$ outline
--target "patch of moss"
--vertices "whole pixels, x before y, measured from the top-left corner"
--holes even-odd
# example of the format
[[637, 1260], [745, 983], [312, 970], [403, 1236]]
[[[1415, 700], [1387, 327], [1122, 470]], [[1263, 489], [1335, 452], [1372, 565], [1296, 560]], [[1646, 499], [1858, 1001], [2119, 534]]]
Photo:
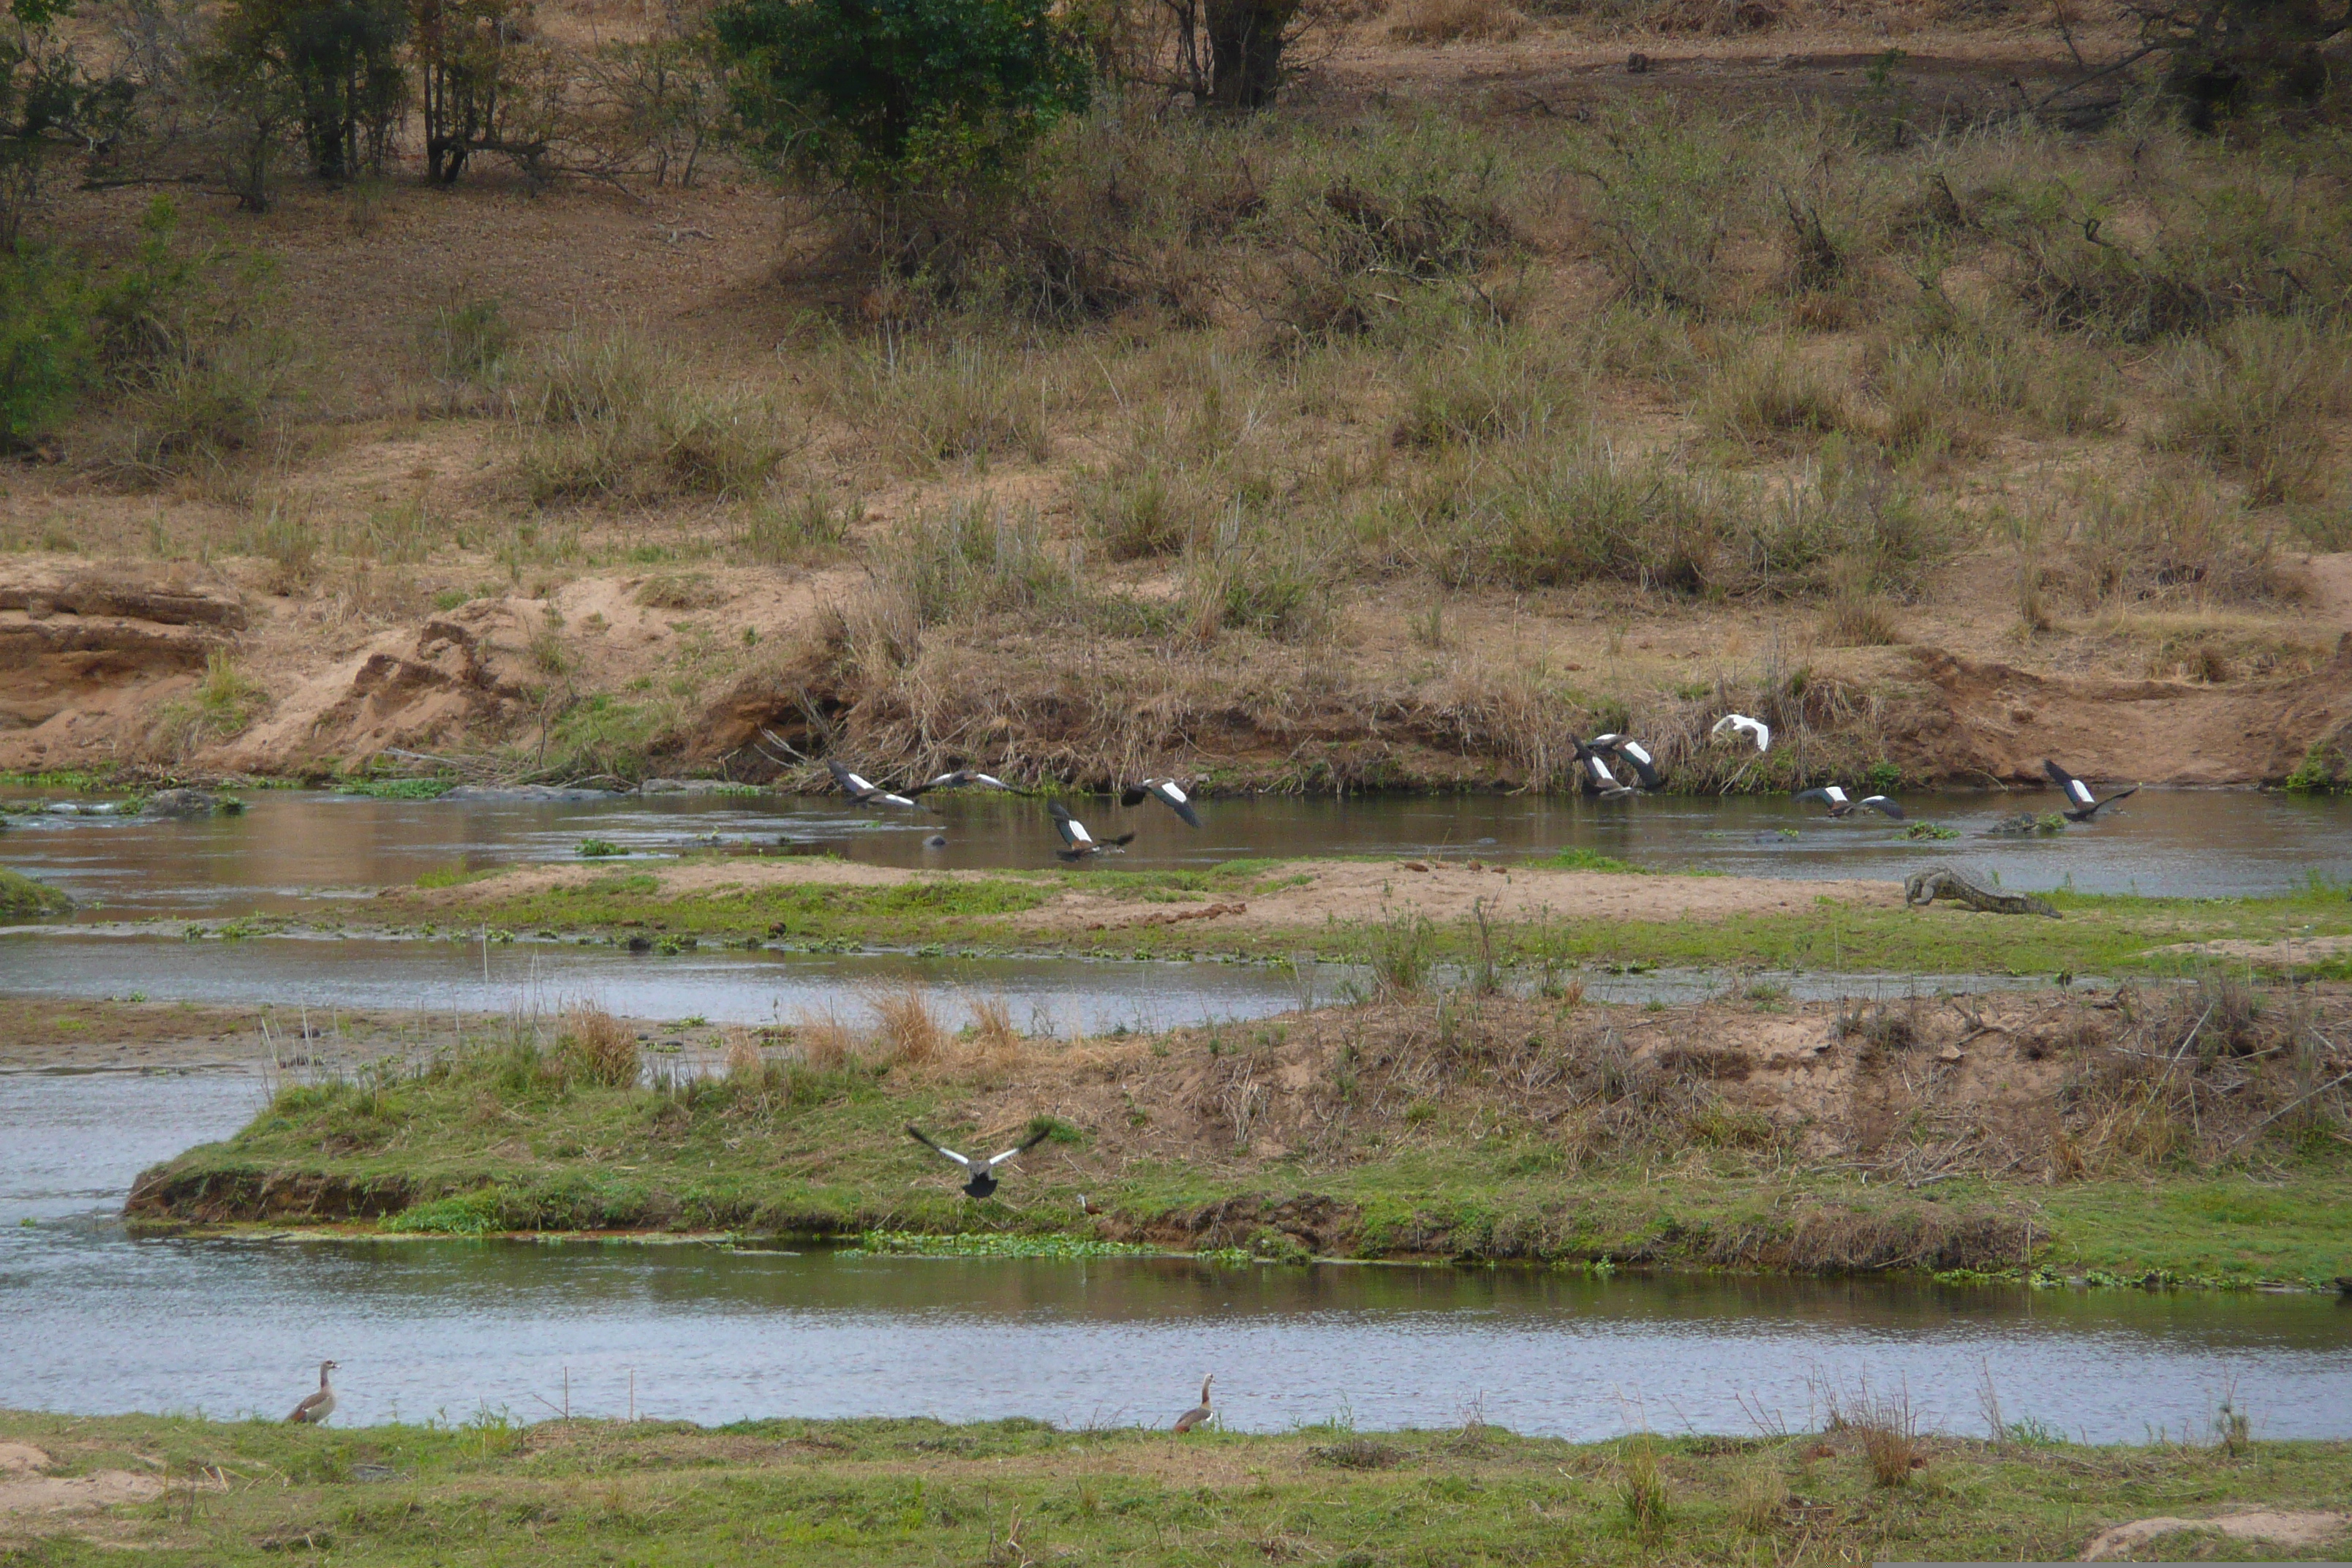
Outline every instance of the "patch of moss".
[[70, 912], [73, 901], [61, 892], [13, 870], [0, 868], [0, 920], [16, 921], [54, 917]]

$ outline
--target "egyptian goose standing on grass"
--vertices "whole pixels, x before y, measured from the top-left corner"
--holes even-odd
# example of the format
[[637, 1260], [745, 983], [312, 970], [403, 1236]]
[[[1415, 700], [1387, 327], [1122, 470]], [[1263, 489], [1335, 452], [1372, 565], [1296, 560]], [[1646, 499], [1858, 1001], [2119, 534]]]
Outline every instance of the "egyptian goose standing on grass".
[[1212, 1415], [1211, 1387], [1213, 1382], [1213, 1373], [1205, 1376], [1202, 1388], [1200, 1404], [1178, 1417], [1172, 1428], [1178, 1434], [1190, 1432], [1202, 1425]]
[[320, 1363], [319, 1388], [300, 1401], [287, 1418], [290, 1424], [314, 1425], [323, 1423], [336, 1409], [337, 1396], [330, 1383], [329, 1373], [339, 1365], [331, 1359]]

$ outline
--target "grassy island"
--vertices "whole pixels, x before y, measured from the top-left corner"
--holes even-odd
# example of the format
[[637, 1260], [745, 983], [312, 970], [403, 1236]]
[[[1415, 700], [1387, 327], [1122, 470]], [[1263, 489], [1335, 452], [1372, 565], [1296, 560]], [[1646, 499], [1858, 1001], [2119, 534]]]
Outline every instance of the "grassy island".
[[[953, 1034], [914, 986], [868, 993], [856, 1019], [828, 1015], [669, 1051], [593, 1010], [512, 1025], [466, 1045], [286, 1087], [245, 1131], [145, 1173], [128, 1205], [142, 1224], [320, 1224], [429, 1236], [593, 1230], [1000, 1237], [992, 1246], [1110, 1244], [1301, 1260], [1317, 1256], [1840, 1271], [1888, 1269], [2327, 1288], [2352, 1270], [2352, 1176], [2346, 1161], [2348, 999], [2327, 988], [2258, 988], [2227, 978], [2101, 993], [2049, 990], [1877, 1004], [1799, 1005], [1763, 984], [1697, 1006], [1625, 1008], [1587, 1003], [1571, 984], [1534, 998], [1488, 993], [1475, 970], [1456, 991], [1414, 994], [1395, 973], [1382, 999], [1241, 1025], [1066, 1041], [1022, 1036], [990, 998]], [[1028, 1129], [1047, 1133], [995, 1199], [967, 1201], [946, 1167], [903, 1134], [909, 1121], [958, 1146], [999, 1148]]]

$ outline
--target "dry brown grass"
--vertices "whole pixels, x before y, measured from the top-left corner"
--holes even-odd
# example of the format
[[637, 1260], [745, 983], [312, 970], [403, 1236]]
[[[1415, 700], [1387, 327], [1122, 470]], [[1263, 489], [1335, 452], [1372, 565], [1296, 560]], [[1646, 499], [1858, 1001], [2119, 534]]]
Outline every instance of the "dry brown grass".
[[1875, 1393], [1864, 1382], [1851, 1394], [1832, 1400], [1830, 1426], [1852, 1432], [1860, 1443], [1875, 1485], [1893, 1489], [1908, 1486], [1915, 1471], [1927, 1466], [1927, 1451], [1906, 1387]]
[[793, 1040], [803, 1064], [819, 1072], [834, 1072], [857, 1059], [860, 1054], [858, 1037], [829, 1006], [820, 1010], [804, 1010], [797, 1016], [793, 1029]]
[[754, 1084], [764, 1078], [767, 1065], [757, 1033], [746, 1027], [730, 1026], [722, 1031], [728, 1079], [739, 1084]]
[[1501, 0], [1410, 0], [1389, 28], [1389, 36], [1400, 43], [1437, 44], [1461, 39], [1506, 40], [1518, 37], [1527, 28], [1527, 17]]
[[567, 1010], [558, 1045], [559, 1053], [574, 1072], [595, 1082], [616, 1088], [635, 1084], [641, 1068], [635, 1035], [601, 1005], [583, 1004]]
[[876, 1042], [887, 1060], [909, 1067], [920, 1067], [934, 1061], [942, 1052], [947, 1038], [932, 1011], [928, 995], [919, 984], [910, 980], [898, 985], [871, 990], [861, 998], [876, 1018]]

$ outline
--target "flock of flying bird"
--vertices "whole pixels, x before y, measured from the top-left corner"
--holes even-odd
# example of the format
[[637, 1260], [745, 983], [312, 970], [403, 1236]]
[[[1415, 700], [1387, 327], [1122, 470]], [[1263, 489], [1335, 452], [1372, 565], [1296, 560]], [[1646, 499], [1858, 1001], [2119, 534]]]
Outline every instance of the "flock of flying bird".
[[[889, 808], [925, 810], [919, 797], [933, 791], [975, 786], [1014, 794], [1029, 794], [987, 773], [967, 768], [941, 773], [923, 784], [895, 792], [877, 785], [833, 758], [825, 763], [838, 787], [856, 804]], [[1133, 831], [1108, 839], [1098, 839], [1057, 800], [1047, 807], [1065, 847], [1055, 852], [1058, 858], [1073, 862], [1107, 853], [1119, 852], [1137, 837]], [[1159, 800], [1195, 830], [1203, 824], [1182, 786], [1171, 779], [1146, 778], [1119, 789], [1120, 805], [1133, 808], [1148, 798]]]
[[[1579, 784], [1583, 794], [1599, 799], [1620, 799], [1663, 787], [1666, 780], [1652, 752], [1633, 736], [1610, 731], [1587, 741], [1571, 735], [1575, 764], [1583, 770]], [[825, 763], [839, 788], [857, 805], [927, 811], [919, 797], [930, 792], [974, 786], [1017, 794], [1028, 793], [988, 773], [966, 767], [940, 774], [924, 783], [896, 791], [880, 786], [835, 759]], [[1065, 846], [1055, 853], [1068, 862], [1122, 850], [1137, 837], [1132, 831], [1109, 838], [1098, 838], [1058, 801], [1047, 807]], [[1856, 796], [1835, 784], [1798, 791], [1793, 799], [1820, 803], [1833, 820], [1866, 808], [1900, 822], [1906, 816], [1901, 805], [1883, 793]], [[2096, 796], [2086, 783], [2046, 758], [2042, 769], [2071, 803], [2062, 812], [2069, 821], [2088, 822], [2105, 807], [2138, 791], [2137, 784], [2105, 797]], [[1132, 808], [1149, 798], [1160, 800], [1192, 828], [1202, 826], [1198, 812], [1181, 785], [1172, 779], [1152, 777], [1120, 787], [1120, 805]], [[1736, 712], [1724, 714], [1710, 729], [1710, 738], [1751, 741], [1759, 755], [1769, 751], [1772, 729], [1763, 721]], [[1638, 783], [1629, 783], [1618, 773], [1622, 766]]]

